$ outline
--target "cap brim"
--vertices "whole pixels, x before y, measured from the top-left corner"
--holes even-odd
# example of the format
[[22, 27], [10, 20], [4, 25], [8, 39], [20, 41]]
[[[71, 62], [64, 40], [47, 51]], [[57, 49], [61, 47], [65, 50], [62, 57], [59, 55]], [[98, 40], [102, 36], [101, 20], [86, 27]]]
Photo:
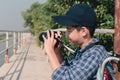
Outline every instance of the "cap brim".
[[68, 16], [53, 16], [51, 17], [55, 20], [54, 21], [62, 25], [63, 26], [71, 26], [78, 25], [78, 23], [74, 22], [75, 21]]

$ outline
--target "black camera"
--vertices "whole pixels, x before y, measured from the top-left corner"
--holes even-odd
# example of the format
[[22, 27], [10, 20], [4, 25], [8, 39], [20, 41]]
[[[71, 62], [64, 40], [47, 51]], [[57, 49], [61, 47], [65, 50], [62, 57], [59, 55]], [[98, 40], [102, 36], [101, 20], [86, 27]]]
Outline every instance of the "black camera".
[[[54, 30], [54, 37], [57, 41], [54, 47], [56, 48], [56, 46], [57, 48], [60, 43], [62, 46], [62, 48], [64, 48], [71, 52], [72, 53], [74, 53], [74, 51], [62, 43], [62, 40], [61, 42], [59, 35], [56, 39], [55, 34], [57, 34], [56, 30], [55, 32]], [[42, 36], [44, 35], [47, 39], [47, 32], [42, 32], [41, 34], [40, 32], [39, 39], [40, 41], [44, 42], [44, 40]], [[50, 37], [51, 35], [51, 31], [49, 31], [50, 33]], [[62, 35], [62, 33], [59, 34]]]
[[[40, 32], [39, 39], [40, 41], [44, 42], [44, 40], [42, 36], [44, 35], [47, 39], [47, 32], [42, 32], [41, 34]], [[55, 35], [56, 34], [57, 34], [56, 30], [55, 32], [54, 30], [54, 37], [56, 40]], [[49, 31], [50, 35], [51, 37], [51, 31]]]
[[[42, 32], [41, 34], [40, 32], [39, 39], [40, 41], [44, 42], [43, 35], [47, 38], [47, 32]], [[57, 47], [60, 41], [59, 39], [55, 37], [55, 33], [56, 35], [57, 33], [58, 32], [54, 31], [54, 37], [57, 41], [55, 45], [55, 47]], [[49, 31], [50, 35], [51, 37], [51, 31]]]

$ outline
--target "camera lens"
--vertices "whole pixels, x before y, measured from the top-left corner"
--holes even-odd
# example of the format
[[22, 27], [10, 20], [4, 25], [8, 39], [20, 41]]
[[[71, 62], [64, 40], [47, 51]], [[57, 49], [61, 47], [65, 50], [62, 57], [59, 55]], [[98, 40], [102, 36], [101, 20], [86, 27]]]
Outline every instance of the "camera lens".
[[42, 32], [39, 36], [39, 40], [43, 42], [44, 42], [43, 37], [42, 38], [43, 34], [46, 38], [47, 37], [47, 33], [46, 32]]
[[[43, 34], [47, 39], [47, 32], [42, 32], [39, 36], [39, 40], [43, 42], [44, 42], [43, 37], [42, 38]], [[54, 37], [56, 40], [55, 35], [56, 34], [57, 34], [56, 30], [55, 32], [54, 30]], [[50, 35], [51, 37], [51, 31], [49, 31]]]
[[[44, 40], [43, 37], [44, 35], [47, 39], [47, 32], [42, 32], [39, 36], [39, 40], [43, 42], [44, 44]], [[58, 40], [57, 41], [55, 45], [55, 47], [57, 47], [59, 43], [59, 41], [56, 37], [55, 39], [55, 34], [57, 34], [56, 30], [55, 32], [54, 30], [54, 39]], [[50, 35], [51, 37], [51, 31], [49, 31]]]

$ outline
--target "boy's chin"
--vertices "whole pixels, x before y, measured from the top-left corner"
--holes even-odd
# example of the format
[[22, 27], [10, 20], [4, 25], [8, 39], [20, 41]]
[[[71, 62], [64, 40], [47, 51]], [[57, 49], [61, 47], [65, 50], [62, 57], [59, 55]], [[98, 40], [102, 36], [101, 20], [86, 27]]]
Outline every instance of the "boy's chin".
[[78, 43], [76, 42], [72, 42], [74, 41], [69, 40], [69, 44], [70, 44], [74, 46], [78, 45]]
[[71, 42], [70, 42], [71, 45], [75, 46], [79, 45]]

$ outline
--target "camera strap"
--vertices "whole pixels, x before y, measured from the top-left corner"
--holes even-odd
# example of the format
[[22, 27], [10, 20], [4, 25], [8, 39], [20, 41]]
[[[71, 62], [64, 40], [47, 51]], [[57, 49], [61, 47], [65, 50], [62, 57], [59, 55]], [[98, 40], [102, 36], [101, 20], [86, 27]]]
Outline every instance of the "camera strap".
[[[96, 45], [99, 45], [99, 42], [95, 42], [97, 43], [93, 43], [87, 46], [86, 47], [85, 49], [81, 51], [80, 55], [81, 57], [84, 53], [84, 52]], [[70, 61], [67, 59], [71, 59], [66, 57], [68, 56], [65, 55], [64, 58], [66, 65], [70, 66], [68, 65], [70, 65], [68, 61]], [[71, 56], [72, 57], [70, 58], [75, 57], [76, 56], [78, 52], [74, 52]]]

